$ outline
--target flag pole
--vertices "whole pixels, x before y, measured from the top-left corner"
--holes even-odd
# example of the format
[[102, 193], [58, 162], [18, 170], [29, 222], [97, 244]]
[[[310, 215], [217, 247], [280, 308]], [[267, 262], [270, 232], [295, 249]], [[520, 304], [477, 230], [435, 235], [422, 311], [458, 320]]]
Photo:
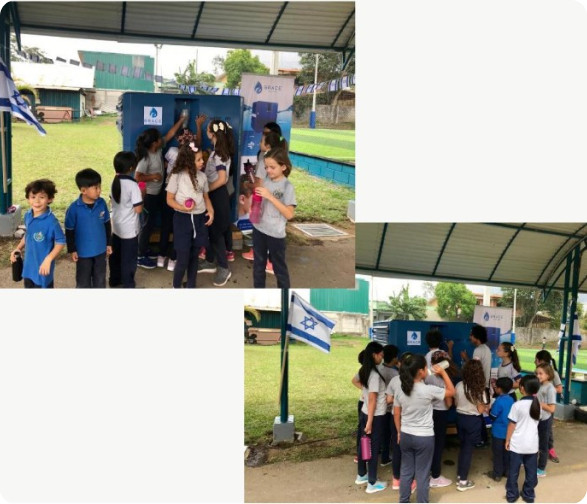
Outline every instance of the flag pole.
[[6, 160], [6, 154], [5, 133], [4, 112], [0, 112], [0, 128], [1, 146], [2, 166], [3, 188], [3, 193], [6, 194], [8, 193], [8, 172]]
[[288, 422], [288, 357], [289, 335], [286, 336], [289, 310], [289, 302], [288, 289], [281, 289], [281, 358], [282, 368], [280, 388], [280, 400], [281, 408], [280, 419], [283, 425]]

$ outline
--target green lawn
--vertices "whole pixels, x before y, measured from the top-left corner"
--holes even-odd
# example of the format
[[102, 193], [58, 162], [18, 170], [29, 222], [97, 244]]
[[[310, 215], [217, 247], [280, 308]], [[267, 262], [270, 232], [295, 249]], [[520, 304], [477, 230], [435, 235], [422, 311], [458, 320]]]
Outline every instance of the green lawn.
[[323, 157], [336, 160], [355, 162], [355, 130], [306, 129], [300, 128], [293, 128], [291, 134], [290, 149], [296, 152]]
[[[356, 409], [359, 392], [351, 383], [351, 379], [358, 370], [357, 354], [368, 344], [368, 339], [348, 336], [333, 336], [331, 354], [325, 354], [301, 343], [290, 345], [289, 385], [289, 413], [294, 415], [296, 430], [303, 432], [309, 442], [287, 450], [272, 450], [268, 461], [287, 460], [305, 460], [354, 453], [355, 439], [352, 434], [356, 428], [357, 416]], [[272, 440], [272, 429], [274, 418], [280, 414], [278, 399], [280, 376], [280, 346], [245, 345], [245, 445], [269, 445]], [[519, 349], [523, 370], [534, 370], [534, 357], [539, 348]], [[578, 367], [587, 368], [587, 350], [580, 351]], [[554, 349], [548, 349], [557, 359]]]
[[[535, 348], [525, 349], [521, 348], [517, 350], [519, 356], [522, 369], [526, 371], [534, 371], [535, 369], [534, 359], [536, 354], [541, 348]], [[587, 369], [587, 350], [580, 350], [579, 353], [576, 367], [582, 369]], [[553, 357], [558, 368], [558, 354], [554, 348], [547, 348]]]

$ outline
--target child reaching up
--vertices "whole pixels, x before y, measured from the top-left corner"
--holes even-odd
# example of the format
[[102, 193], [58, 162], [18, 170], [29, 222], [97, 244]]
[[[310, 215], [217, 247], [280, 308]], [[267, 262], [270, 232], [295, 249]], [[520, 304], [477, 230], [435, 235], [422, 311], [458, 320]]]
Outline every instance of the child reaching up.
[[50, 209], [50, 205], [53, 201], [57, 191], [53, 182], [47, 179], [39, 179], [28, 184], [25, 189], [25, 195], [31, 209], [26, 212], [24, 219], [26, 231], [16, 248], [11, 254], [11, 262], [16, 262], [16, 253], [21, 254], [25, 250], [22, 274], [25, 288], [54, 288], [54, 278], [55, 260], [66, 244], [66, 239], [57, 219]]
[[206, 176], [200, 171], [204, 164], [201, 150], [193, 142], [181, 147], [167, 186], [167, 204], [175, 210], [173, 218], [174, 246], [177, 256], [177, 262], [174, 269], [173, 288], [181, 288], [183, 277], [187, 271], [187, 288], [195, 288], [198, 269], [198, 258], [200, 247], [208, 246], [208, 234], [207, 227], [213, 223], [214, 217], [214, 211], [208, 193], [208, 182]]
[[285, 150], [280, 148], [276, 148], [269, 151], [265, 156], [267, 175], [263, 186], [255, 188], [255, 193], [263, 198], [260, 223], [253, 224], [254, 272], [254, 288], [264, 288], [266, 279], [266, 266], [269, 252], [273, 265], [278, 288], [289, 288], [290, 284], [289, 274], [285, 260], [285, 247], [286, 223], [294, 217], [296, 204], [295, 191], [293, 186], [287, 178], [292, 170], [292, 164]]
[[512, 405], [508, 418], [509, 422], [506, 438], [506, 448], [509, 452], [510, 467], [506, 485], [506, 500], [511, 503], [516, 502], [520, 495], [518, 480], [521, 464], [525, 469], [525, 477], [521, 493], [523, 500], [528, 503], [533, 503], [535, 499], [535, 488], [538, 482], [537, 477], [537, 458], [539, 445], [538, 436], [538, 424], [541, 412], [540, 404], [536, 396], [541, 385], [535, 375], [525, 375], [520, 382], [520, 391], [524, 397]]

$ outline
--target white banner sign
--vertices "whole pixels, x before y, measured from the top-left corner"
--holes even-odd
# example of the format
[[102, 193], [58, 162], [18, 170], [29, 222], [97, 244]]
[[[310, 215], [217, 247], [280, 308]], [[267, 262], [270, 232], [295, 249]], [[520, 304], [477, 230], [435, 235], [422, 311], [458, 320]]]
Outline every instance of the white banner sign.
[[488, 328], [498, 328], [500, 337], [499, 338], [500, 342], [510, 341], [512, 329], [512, 322], [513, 308], [503, 308], [479, 306], [475, 306], [474, 317], [473, 322]]
[[407, 334], [407, 345], [410, 346], [420, 346], [421, 344], [421, 332], [419, 331], [408, 331]]

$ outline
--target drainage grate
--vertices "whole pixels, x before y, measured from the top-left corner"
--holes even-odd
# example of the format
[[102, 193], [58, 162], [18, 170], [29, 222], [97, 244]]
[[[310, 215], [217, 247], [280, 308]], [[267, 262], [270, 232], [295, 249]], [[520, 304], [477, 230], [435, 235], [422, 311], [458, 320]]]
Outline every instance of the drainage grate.
[[298, 229], [307, 235], [311, 237], [319, 238], [322, 237], [329, 237], [344, 236], [348, 234], [335, 228], [327, 224], [297, 224], [293, 226]]

